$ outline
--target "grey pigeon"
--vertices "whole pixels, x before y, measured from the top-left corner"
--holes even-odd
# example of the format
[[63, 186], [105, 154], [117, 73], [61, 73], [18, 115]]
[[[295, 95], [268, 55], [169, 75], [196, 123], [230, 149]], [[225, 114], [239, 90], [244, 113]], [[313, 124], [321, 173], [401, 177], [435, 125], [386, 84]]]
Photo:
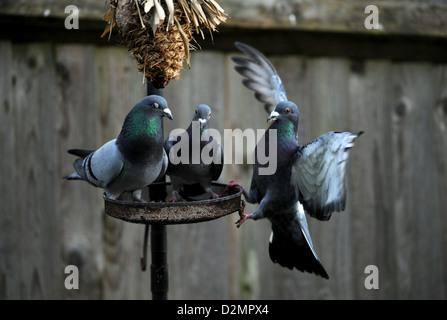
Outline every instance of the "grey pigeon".
[[168, 162], [167, 156], [163, 148], [162, 118], [166, 116], [171, 120], [173, 117], [166, 101], [163, 97], [156, 95], [150, 95], [138, 102], [126, 117], [120, 133], [118, 137], [108, 142], [95, 151], [89, 150], [74, 149], [68, 150], [68, 153], [78, 156], [73, 165], [76, 172], [64, 178], [71, 180], [84, 180], [97, 187], [103, 188], [107, 197], [111, 199], [116, 199], [125, 192], [131, 192], [134, 200], [145, 202], [141, 197], [142, 188], [152, 183], [164, 175]]
[[211, 181], [218, 179], [223, 169], [223, 151], [219, 140], [214, 138], [210, 133], [209, 122], [212, 113], [210, 107], [204, 104], [199, 104], [193, 115], [192, 121], [188, 128], [180, 134], [171, 136], [166, 139], [164, 146], [166, 152], [169, 158], [169, 164], [166, 174], [170, 176], [172, 187], [172, 195], [171, 202], [177, 201], [179, 195], [187, 199], [190, 197], [205, 193], [211, 194], [212, 198], [220, 197], [211, 189]]
[[[327, 279], [328, 275], [314, 249], [306, 220], [305, 212], [321, 221], [329, 220], [333, 212], [345, 210], [346, 195], [344, 183], [346, 163], [349, 149], [354, 146], [355, 139], [362, 133], [338, 132], [330, 132], [305, 145], [299, 145], [297, 133], [299, 117], [297, 105], [287, 99], [287, 95], [281, 80], [275, 69], [265, 56], [256, 49], [241, 43], [236, 43], [237, 48], [250, 57], [233, 57], [233, 61], [237, 64], [236, 69], [245, 78], [243, 83], [254, 92], [257, 99], [265, 104], [265, 108], [269, 111], [274, 106], [267, 121], [272, 123], [261, 140], [265, 142], [265, 154], [275, 152], [277, 156], [277, 171], [270, 175], [259, 174], [259, 169], [267, 165], [261, 165], [257, 158], [259, 143], [256, 148], [252, 179], [249, 193], [243, 191], [247, 201], [251, 203], [259, 203], [257, 210], [251, 214], [240, 213], [241, 218], [237, 223], [238, 228], [247, 219], [267, 218], [273, 223], [269, 246], [269, 254], [272, 261], [285, 267], [313, 273]], [[277, 138], [275, 145], [269, 145], [269, 136], [276, 133]], [[230, 185], [240, 185], [232, 181]]]

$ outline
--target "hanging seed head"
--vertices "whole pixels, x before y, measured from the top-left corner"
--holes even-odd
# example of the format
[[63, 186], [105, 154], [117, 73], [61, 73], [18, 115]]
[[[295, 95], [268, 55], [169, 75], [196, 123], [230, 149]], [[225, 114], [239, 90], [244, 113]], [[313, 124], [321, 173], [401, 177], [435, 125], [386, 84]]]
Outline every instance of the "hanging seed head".
[[221, 7], [213, 0], [110, 0], [110, 9], [103, 18], [109, 23], [102, 36], [111, 33], [114, 25], [118, 26], [120, 38], [128, 47], [136, 61], [137, 67], [156, 88], [164, 88], [171, 79], [178, 80], [185, 59], [190, 68], [189, 57], [189, 52], [192, 48], [189, 43], [193, 38], [193, 31], [200, 33], [204, 38], [203, 29], [207, 28], [211, 32], [216, 30], [217, 25], [226, 20], [227, 16]]
[[[120, 29], [120, 36], [126, 42], [134, 57], [139, 71], [144, 73], [145, 77], [157, 88], [164, 88], [171, 79], [179, 79], [181, 69], [183, 68], [183, 61], [185, 58], [185, 43], [182, 37], [182, 32], [186, 35], [188, 44], [192, 37], [192, 31], [189, 24], [183, 24], [180, 31], [178, 25], [170, 26], [168, 31], [168, 21], [165, 19], [158, 27], [162, 32], [156, 32], [152, 29], [150, 15], [143, 15], [138, 11], [138, 7], [133, 2], [129, 2], [123, 7], [126, 20], [123, 24], [124, 27]], [[182, 21], [184, 20], [181, 12], [177, 7], [176, 14], [176, 18]]]

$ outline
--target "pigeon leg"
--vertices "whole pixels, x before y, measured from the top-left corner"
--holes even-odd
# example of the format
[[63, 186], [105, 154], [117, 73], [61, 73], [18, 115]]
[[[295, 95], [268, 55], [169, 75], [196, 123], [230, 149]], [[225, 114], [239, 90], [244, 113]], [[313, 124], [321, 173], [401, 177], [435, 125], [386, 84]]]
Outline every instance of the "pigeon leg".
[[244, 211], [245, 207], [245, 203], [244, 200], [242, 206], [239, 211], [240, 221], [239, 219], [236, 223], [238, 228], [240, 227], [245, 220], [250, 219], [257, 220], [265, 217], [265, 215], [266, 207], [268, 203], [269, 195], [267, 194], [261, 201], [258, 206], [257, 210], [250, 214], [245, 214]]
[[171, 199], [168, 200], [168, 202], [172, 203], [177, 202], [177, 195], [178, 195], [177, 191], [172, 191], [172, 195]]
[[236, 223], [238, 229], [247, 219], [253, 219], [253, 214], [246, 214], [244, 213], [245, 207], [245, 201], [242, 200], [242, 205], [240, 211], [239, 209], [239, 214], [240, 218]]
[[143, 198], [142, 200], [142, 191], [143, 190], [139, 189], [132, 192], [132, 198], [136, 201], [143, 203], [147, 203], [146, 202]]
[[211, 199], [217, 199], [222, 197], [222, 195], [219, 195], [214, 192], [210, 186], [205, 186], [204, 188], [206, 192], [210, 194], [211, 195]]

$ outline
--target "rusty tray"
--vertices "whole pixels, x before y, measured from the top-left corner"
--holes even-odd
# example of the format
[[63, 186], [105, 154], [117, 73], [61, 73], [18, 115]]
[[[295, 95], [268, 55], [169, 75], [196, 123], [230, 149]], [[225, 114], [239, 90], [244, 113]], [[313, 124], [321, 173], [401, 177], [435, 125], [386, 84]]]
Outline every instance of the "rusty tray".
[[[241, 197], [242, 189], [235, 187], [230, 189], [229, 194], [221, 198], [213, 199], [202, 199], [172, 203], [168, 202], [149, 202], [145, 203], [123, 200], [113, 200], [104, 196], [105, 206], [105, 211], [109, 216], [123, 220], [128, 222], [146, 224], [178, 224], [195, 223], [213, 220], [241, 210]], [[166, 193], [170, 195], [170, 182], [154, 183], [152, 187], [168, 189]], [[227, 185], [216, 183], [212, 183], [213, 190], [218, 194], [222, 193]]]

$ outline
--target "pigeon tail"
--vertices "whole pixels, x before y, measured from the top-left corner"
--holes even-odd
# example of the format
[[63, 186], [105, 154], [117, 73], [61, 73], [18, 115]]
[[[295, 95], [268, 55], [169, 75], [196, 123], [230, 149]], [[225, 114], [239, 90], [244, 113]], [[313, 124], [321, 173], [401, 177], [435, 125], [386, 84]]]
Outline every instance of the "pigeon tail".
[[[88, 181], [85, 174], [85, 170], [83, 166], [83, 163], [85, 158], [78, 158], [73, 162], [73, 166], [75, 169], [77, 171], [67, 176], [64, 176], [63, 179], [70, 180], [83, 180]], [[75, 155], [77, 155], [74, 153], [70, 153]]]
[[76, 171], [76, 172], [64, 177], [63, 178], [67, 180], [86, 180], [88, 181], [85, 174], [85, 170], [83, 166], [84, 159], [94, 152], [96, 151], [94, 150], [75, 149], [71, 149], [66, 151], [68, 152], [68, 153], [79, 157], [74, 161], [73, 165]]
[[299, 271], [313, 273], [326, 279], [330, 279], [328, 275], [316, 254], [301, 230], [298, 223], [292, 223], [295, 230], [294, 232], [284, 232], [282, 227], [274, 221], [272, 221], [272, 231], [269, 244], [269, 254], [272, 261], [282, 266], [291, 269], [295, 268]]
[[63, 179], [70, 180], [83, 180], [81, 176], [76, 172], [74, 173], [73, 173], [67, 176], [64, 176]]
[[79, 149], [71, 149], [67, 150], [68, 153], [82, 158], [88, 157], [87, 156], [95, 151], [96, 150]]

